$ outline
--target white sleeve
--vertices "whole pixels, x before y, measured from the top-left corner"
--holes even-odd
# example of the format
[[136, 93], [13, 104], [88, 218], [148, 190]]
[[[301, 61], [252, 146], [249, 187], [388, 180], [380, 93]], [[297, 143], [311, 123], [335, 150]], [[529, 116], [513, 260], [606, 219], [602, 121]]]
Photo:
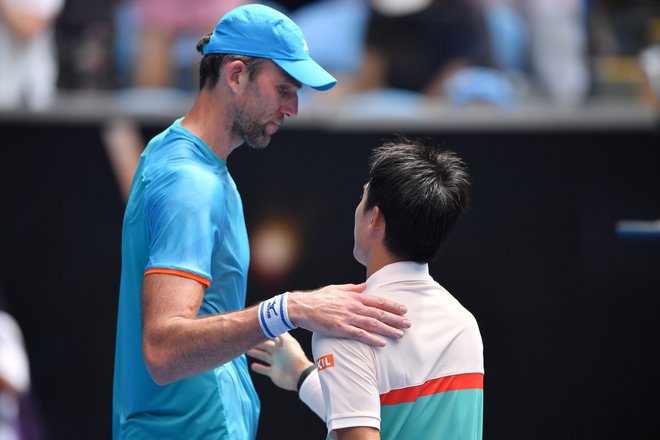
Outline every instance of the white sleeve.
[[22, 334], [18, 325], [14, 319], [8, 314], [0, 311], [0, 376], [15, 389], [21, 393], [27, 391], [30, 385], [28, 360], [23, 344]]
[[315, 368], [304, 381], [299, 390], [299, 397], [303, 403], [304, 403], [325, 422], [325, 406], [318, 372]]
[[337, 429], [364, 426], [380, 429], [380, 400], [376, 370], [376, 361], [374, 349], [366, 344], [353, 340], [332, 338], [314, 334], [312, 340], [313, 352], [320, 380], [326, 411], [326, 422], [329, 433]]

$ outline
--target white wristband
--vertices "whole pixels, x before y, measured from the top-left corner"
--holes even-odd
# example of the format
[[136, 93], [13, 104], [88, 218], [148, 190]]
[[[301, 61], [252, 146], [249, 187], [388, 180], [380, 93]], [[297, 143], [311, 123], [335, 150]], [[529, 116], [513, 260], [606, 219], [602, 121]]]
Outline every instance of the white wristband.
[[258, 308], [258, 318], [260, 326], [263, 332], [269, 339], [273, 339], [280, 334], [296, 328], [288, 318], [287, 307], [287, 302], [288, 292], [285, 292], [261, 303]]

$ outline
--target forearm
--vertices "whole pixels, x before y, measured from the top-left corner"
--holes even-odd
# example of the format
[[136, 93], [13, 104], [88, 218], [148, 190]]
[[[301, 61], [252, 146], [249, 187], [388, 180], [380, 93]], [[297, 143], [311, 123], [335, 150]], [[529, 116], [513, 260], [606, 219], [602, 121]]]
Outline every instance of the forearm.
[[232, 360], [266, 339], [258, 324], [256, 307], [244, 310], [199, 318], [176, 317], [168, 319], [166, 324], [159, 326], [158, 330], [150, 331], [143, 340], [143, 346], [146, 364], [155, 382], [163, 385], [202, 373]]
[[308, 358], [298, 341], [288, 333], [283, 333], [273, 340], [267, 341], [249, 350], [246, 354], [262, 362], [256, 362], [251, 365], [252, 370], [256, 373], [270, 377], [274, 384], [283, 389], [293, 391], [298, 391], [299, 398], [314, 412], [323, 420], [325, 420], [325, 408], [319, 376], [314, 364]]
[[197, 318], [204, 296], [204, 286], [196, 280], [174, 275], [153, 273], [145, 277], [142, 295], [143, 333], [143, 351], [147, 368], [155, 381], [162, 385], [201, 373], [233, 359], [266, 340], [265, 333], [273, 337], [297, 326], [332, 336], [349, 337], [377, 346], [385, 346], [385, 340], [378, 334], [399, 339], [404, 333], [398, 328], [407, 328], [411, 323], [399, 315], [405, 312], [405, 307], [378, 297], [364, 296], [360, 292], [364, 289], [364, 285], [327, 286], [312, 292], [292, 292], [271, 298], [261, 310], [257, 307], [229, 313]]

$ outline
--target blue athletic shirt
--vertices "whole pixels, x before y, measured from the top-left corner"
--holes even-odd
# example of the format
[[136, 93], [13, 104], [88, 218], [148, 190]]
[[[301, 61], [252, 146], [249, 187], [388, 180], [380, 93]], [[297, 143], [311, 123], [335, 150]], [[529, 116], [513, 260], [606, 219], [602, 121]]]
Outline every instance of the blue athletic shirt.
[[116, 344], [113, 401], [113, 439], [254, 439], [256, 435], [260, 404], [252, 383], [244, 355], [205, 373], [164, 386], [157, 385], [146, 370], [142, 349], [141, 289], [145, 273], [169, 273], [197, 280], [206, 286], [199, 316], [244, 309], [249, 258], [249, 246], [240, 196], [223, 160], [216, 156], [204, 142], [181, 126], [178, 119], [167, 129], [152, 139], [143, 153], [135, 175], [124, 219], [122, 237], [122, 266]]

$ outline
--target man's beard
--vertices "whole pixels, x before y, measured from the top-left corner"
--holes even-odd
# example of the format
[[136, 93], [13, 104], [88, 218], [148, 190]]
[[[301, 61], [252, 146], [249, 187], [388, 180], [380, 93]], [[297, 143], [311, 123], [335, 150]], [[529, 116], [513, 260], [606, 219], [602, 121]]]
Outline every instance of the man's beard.
[[255, 149], [263, 149], [267, 147], [270, 141], [270, 136], [266, 135], [266, 124], [261, 124], [256, 116], [249, 110], [244, 107], [235, 107], [233, 111], [233, 119], [232, 132], [243, 140], [246, 144]]

